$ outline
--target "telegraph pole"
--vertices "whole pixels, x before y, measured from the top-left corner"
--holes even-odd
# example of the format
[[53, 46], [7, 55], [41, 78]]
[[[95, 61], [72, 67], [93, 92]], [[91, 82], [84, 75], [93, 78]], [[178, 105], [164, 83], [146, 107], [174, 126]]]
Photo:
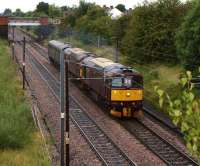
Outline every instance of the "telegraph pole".
[[64, 130], [65, 126], [65, 98], [64, 93], [65, 87], [64, 83], [65, 79], [64, 80], [65, 75], [64, 56], [63, 50], [61, 50], [60, 57], [60, 99], [61, 103], [60, 107], [61, 117], [61, 137], [60, 154], [61, 159], [60, 162], [61, 166], [64, 166], [65, 164], [65, 156], [64, 152], [65, 150], [64, 151], [65, 145], [65, 137], [64, 139], [65, 132], [65, 128]]
[[14, 27], [13, 25], [12, 32], [12, 37], [14, 43]]
[[14, 60], [15, 59], [14, 46], [15, 45], [13, 40], [12, 45], [12, 59]]
[[116, 45], [115, 56], [115, 62], [118, 63], [119, 61], [119, 39], [117, 37], [116, 41]]
[[25, 54], [26, 40], [24, 36], [23, 41], [23, 61], [22, 65], [23, 67], [22, 71], [23, 79], [23, 89], [25, 89]]
[[66, 124], [65, 128], [66, 132], [65, 130], [66, 143], [65, 141], [66, 145], [66, 165], [68, 166], [69, 164], [69, 86], [68, 77], [69, 79], [68, 70], [68, 63], [70, 62], [66, 61], [65, 62], [65, 103], [66, 101], [65, 106], [66, 118], [65, 120]]

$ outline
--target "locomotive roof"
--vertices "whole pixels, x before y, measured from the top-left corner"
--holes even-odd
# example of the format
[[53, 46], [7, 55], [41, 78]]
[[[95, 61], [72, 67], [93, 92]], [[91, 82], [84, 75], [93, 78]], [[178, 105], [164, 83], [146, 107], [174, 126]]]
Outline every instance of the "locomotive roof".
[[54, 40], [50, 40], [52, 41], [49, 41], [49, 45], [50, 45], [61, 50], [61, 49], [66, 48], [68, 48], [72, 46], [69, 44], [65, 44], [62, 42]]
[[79, 61], [80, 61], [86, 58], [87, 57], [94, 57], [95, 55], [89, 52], [87, 52], [79, 48], [72, 48], [67, 51], [70, 51], [66, 53], [69, 54], [70, 54], [70, 52], [76, 55], [71, 55], [74, 56], [75, 59]]
[[82, 54], [86, 52], [87, 51], [82, 50], [84, 49], [78, 48], [72, 48], [71, 51], [72, 52], [76, 54]]
[[94, 58], [90, 60], [92, 62], [96, 65], [100, 67], [104, 68], [111, 65], [116, 64], [114, 62], [108, 59], [104, 58]]
[[94, 63], [90, 61], [95, 58], [93, 56], [89, 56], [85, 58], [84, 58], [82, 62], [89, 67], [94, 67]]

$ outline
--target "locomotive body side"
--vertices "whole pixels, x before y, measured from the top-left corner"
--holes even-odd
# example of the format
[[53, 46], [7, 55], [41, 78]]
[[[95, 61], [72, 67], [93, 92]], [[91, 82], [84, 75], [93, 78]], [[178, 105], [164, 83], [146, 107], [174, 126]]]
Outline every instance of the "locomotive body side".
[[88, 57], [87, 52], [84, 51], [84, 50], [77, 48], [71, 48], [69, 49], [65, 51], [64, 50], [65, 56], [66, 56], [68, 61], [69, 61], [69, 70], [73, 76], [78, 78], [81, 77], [80, 68], [81, 70], [81, 62], [84, 58]]

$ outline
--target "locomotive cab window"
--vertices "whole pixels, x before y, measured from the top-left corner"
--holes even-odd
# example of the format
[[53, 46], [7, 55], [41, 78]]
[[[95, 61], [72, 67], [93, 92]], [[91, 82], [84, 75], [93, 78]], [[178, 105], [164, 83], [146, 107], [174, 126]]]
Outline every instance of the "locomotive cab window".
[[113, 79], [112, 80], [112, 87], [122, 87], [123, 84], [122, 79], [123, 78], [115, 78]]
[[132, 78], [126, 77], [128, 78], [124, 78], [124, 86], [127, 87], [132, 87]]

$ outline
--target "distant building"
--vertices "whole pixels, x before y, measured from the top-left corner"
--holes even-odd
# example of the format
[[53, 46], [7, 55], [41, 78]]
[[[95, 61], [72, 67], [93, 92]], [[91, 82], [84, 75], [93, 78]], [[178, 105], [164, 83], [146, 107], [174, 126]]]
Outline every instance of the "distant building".
[[130, 8], [124, 12], [124, 15], [128, 16], [132, 15], [133, 11], [133, 10], [134, 9]]
[[112, 19], [119, 19], [124, 13], [117, 9], [117, 8], [113, 8], [108, 11], [108, 12], [110, 15]]

